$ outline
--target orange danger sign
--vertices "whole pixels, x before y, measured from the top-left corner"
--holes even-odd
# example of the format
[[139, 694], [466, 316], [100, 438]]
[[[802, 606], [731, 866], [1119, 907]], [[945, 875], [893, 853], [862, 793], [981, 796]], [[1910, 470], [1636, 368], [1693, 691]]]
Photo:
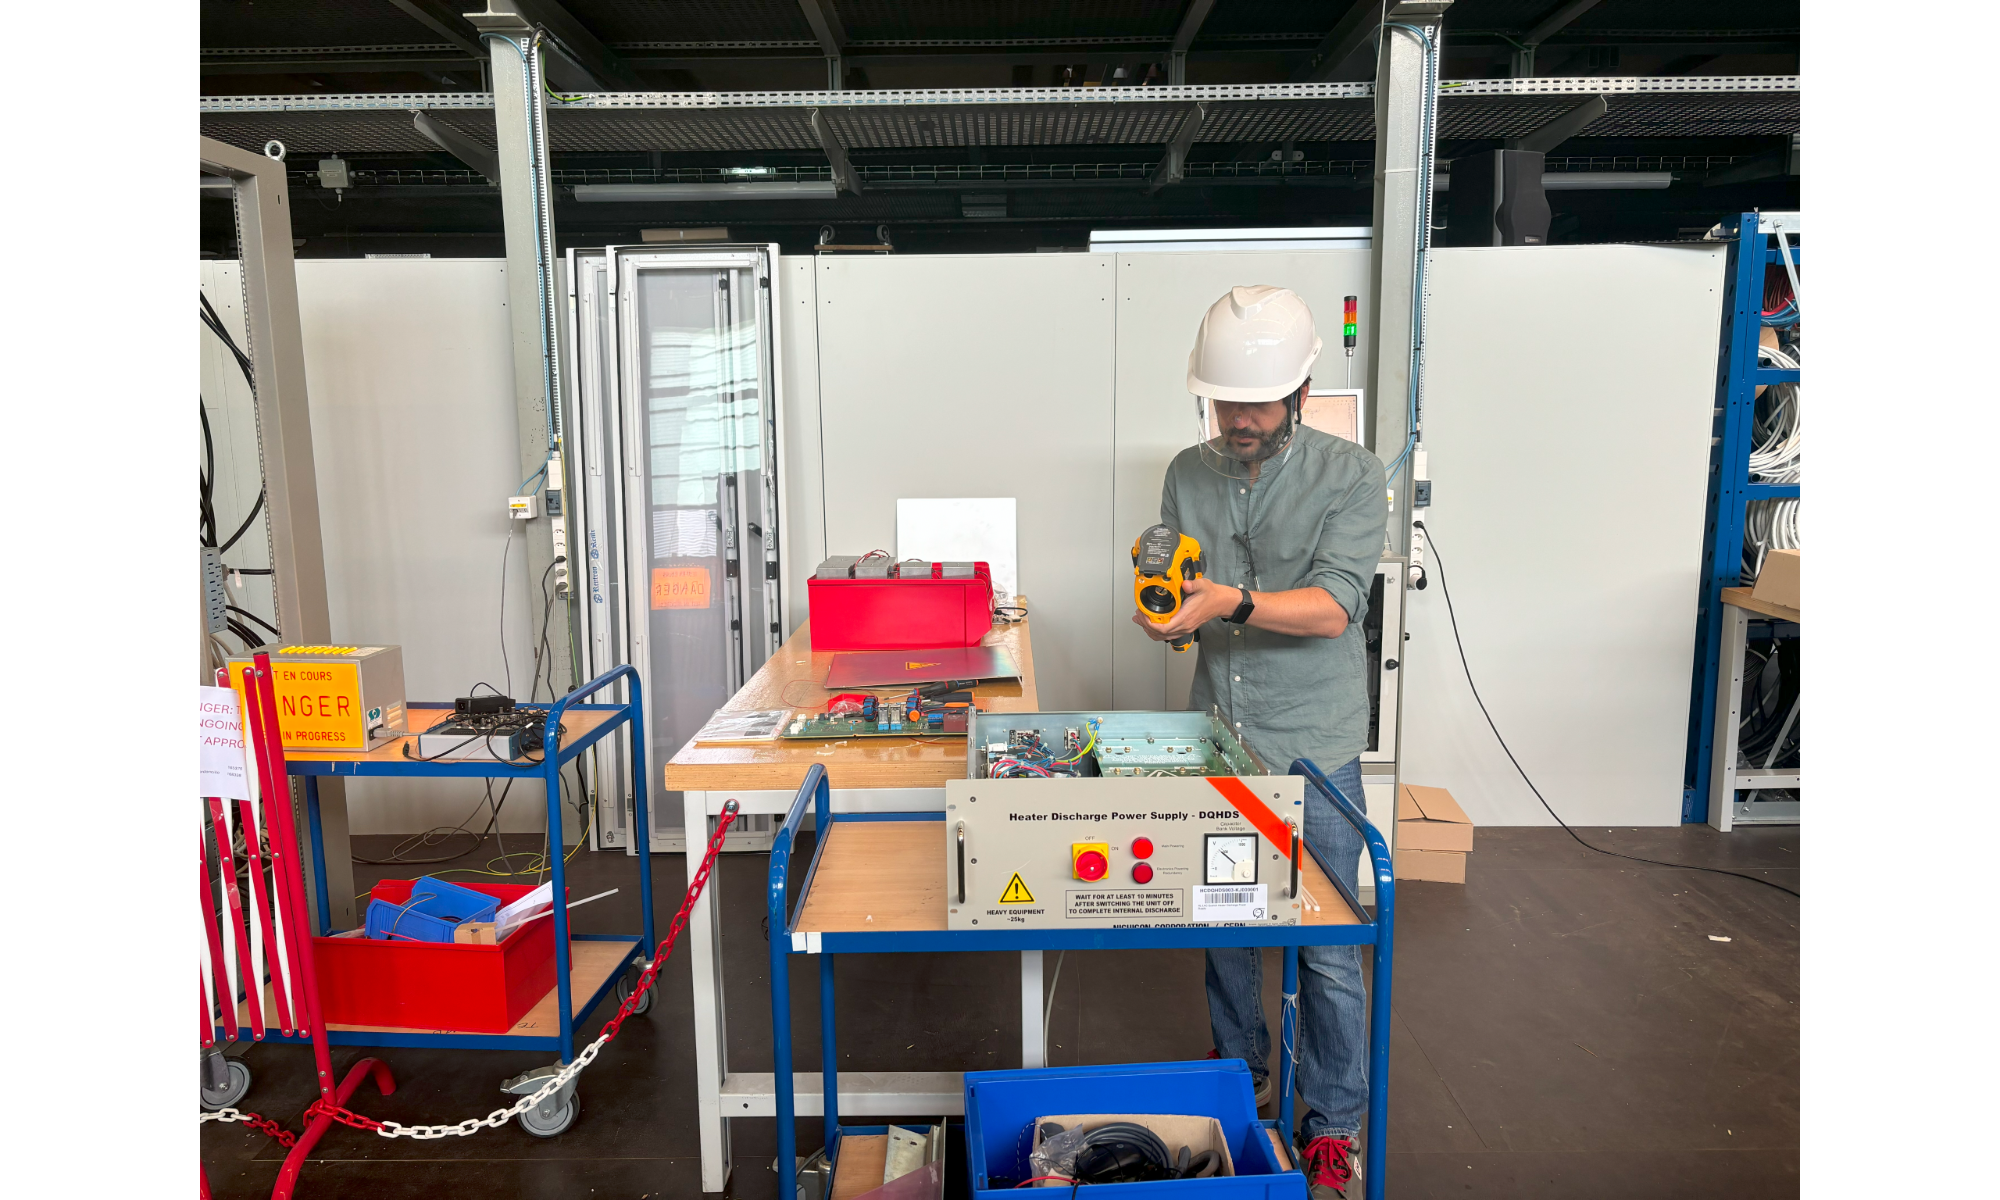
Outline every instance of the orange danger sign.
[[[362, 750], [368, 747], [368, 725], [361, 707], [359, 666], [350, 662], [274, 662], [272, 666], [280, 736], [286, 749]], [[246, 711], [249, 703], [244, 678], [252, 663], [234, 662], [230, 664], [230, 681]]]
[[707, 567], [675, 567], [671, 568], [653, 568], [651, 575], [651, 608], [655, 610], [668, 609], [701, 609], [711, 607], [711, 573]]

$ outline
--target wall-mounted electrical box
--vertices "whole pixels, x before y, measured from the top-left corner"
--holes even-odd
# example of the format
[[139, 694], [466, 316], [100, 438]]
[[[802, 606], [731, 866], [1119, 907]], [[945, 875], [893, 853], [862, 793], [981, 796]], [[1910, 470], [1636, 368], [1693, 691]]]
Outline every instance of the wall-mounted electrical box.
[[204, 612], [206, 629], [211, 634], [223, 632], [228, 626], [228, 598], [220, 550], [205, 545], [201, 550]]

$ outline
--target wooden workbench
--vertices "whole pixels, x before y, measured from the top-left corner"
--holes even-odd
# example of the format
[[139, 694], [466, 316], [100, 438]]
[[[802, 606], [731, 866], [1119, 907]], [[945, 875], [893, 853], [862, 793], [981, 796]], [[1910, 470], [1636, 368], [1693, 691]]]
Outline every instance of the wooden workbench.
[[[833, 788], [942, 788], [947, 780], [966, 776], [966, 738], [865, 738], [832, 743], [781, 739], [766, 743], [699, 745], [690, 740], [664, 766], [663, 786], [673, 791], [796, 789], [813, 762], [825, 764]], [[801, 626], [724, 707], [725, 712], [786, 709], [820, 710], [834, 693], [822, 685], [835, 655], [811, 649], [809, 622]], [[1038, 712], [1028, 622], [1024, 621], [992, 629], [981, 644], [1008, 652], [1022, 672], [1021, 679], [984, 682], [973, 690], [975, 706], [986, 712]], [[908, 688], [871, 689], [883, 696], [903, 695]]]
[[1797, 623], [1801, 622], [1801, 610], [1780, 604], [1755, 598], [1752, 587], [1723, 588], [1720, 595], [1723, 603], [1753, 613]]

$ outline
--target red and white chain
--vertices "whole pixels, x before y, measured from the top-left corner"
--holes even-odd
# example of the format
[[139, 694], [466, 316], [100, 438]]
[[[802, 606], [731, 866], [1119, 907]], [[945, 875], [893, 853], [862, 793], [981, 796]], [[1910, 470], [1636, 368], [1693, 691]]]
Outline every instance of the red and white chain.
[[[322, 1114], [340, 1123], [385, 1137], [427, 1140], [470, 1135], [486, 1128], [498, 1128], [539, 1105], [573, 1080], [619, 1032], [623, 1023], [654, 983], [660, 966], [666, 960], [705, 886], [738, 808], [735, 800], [726, 803], [697, 872], [656, 954], [646, 963], [633, 990], [594, 1041], [536, 1090], [507, 1107], [451, 1125], [406, 1126], [394, 1121], [380, 1121], [321, 1099], [313, 1102], [303, 1115], [307, 1124]], [[245, 1121], [289, 1146], [295, 1137], [268, 1119], [227, 1108], [202, 1115], [202, 1120]]]
[[296, 1141], [296, 1135], [285, 1129], [277, 1122], [253, 1112], [241, 1112], [231, 1107], [225, 1107], [219, 1110], [201, 1113], [201, 1121], [239, 1122], [247, 1124], [277, 1141], [286, 1148], [290, 1148]]

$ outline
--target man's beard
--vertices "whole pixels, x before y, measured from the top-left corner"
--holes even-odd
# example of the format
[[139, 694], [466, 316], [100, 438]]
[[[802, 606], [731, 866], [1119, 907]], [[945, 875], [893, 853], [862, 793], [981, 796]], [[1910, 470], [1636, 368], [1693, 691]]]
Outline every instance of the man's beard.
[[1246, 465], [1267, 460], [1283, 449], [1291, 434], [1291, 422], [1289, 416], [1285, 422], [1272, 431], [1260, 435], [1256, 444], [1246, 451], [1239, 448], [1235, 440], [1236, 435], [1226, 433], [1220, 440], [1223, 452]]

